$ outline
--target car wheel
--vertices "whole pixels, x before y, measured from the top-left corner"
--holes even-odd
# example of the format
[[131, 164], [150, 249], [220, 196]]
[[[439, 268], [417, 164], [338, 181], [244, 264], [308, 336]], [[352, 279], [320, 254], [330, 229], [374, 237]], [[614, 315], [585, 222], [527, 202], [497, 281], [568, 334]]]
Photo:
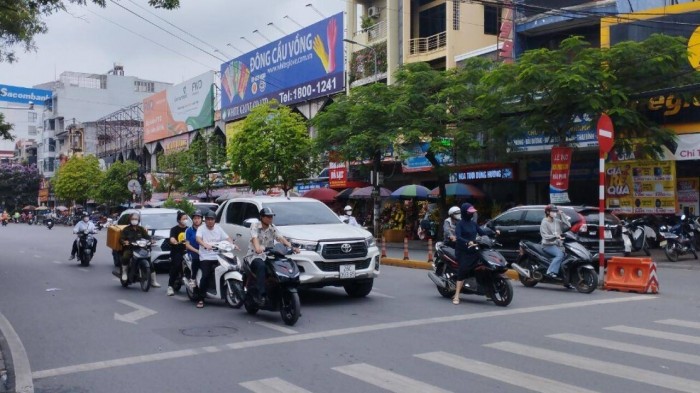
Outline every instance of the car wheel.
[[353, 298], [358, 298], [365, 297], [371, 292], [373, 285], [373, 279], [368, 279], [370, 280], [352, 282], [344, 285], [344, 289], [349, 296]]

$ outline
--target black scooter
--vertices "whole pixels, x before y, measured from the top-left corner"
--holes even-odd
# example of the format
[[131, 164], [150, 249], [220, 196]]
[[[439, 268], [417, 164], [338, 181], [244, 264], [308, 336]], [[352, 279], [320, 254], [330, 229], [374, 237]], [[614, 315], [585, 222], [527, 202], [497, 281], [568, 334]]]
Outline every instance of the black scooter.
[[663, 226], [659, 227], [660, 233], [660, 237], [663, 239], [660, 243], [660, 247], [662, 247], [669, 261], [676, 262], [681, 255], [692, 254], [694, 259], [698, 259], [696, 247], [695, 231], [695, 224], [687, 215], [682, 215], [679, 223], [671, 227]]
[[519, 256], [511, 266], [519, 275], [520, 282], [527, 287], [533, 287], [540, 283], [545, 283], [565, 286], [572, 285], [579, 293], [592, 293], [598, 286], [598, 276], [595, 271], [592, 260], [592, 254], [580, 243], [576, 240], [576, 236], [571, 232], [565, 232], [564, 237], [564, 258], [561, 264], [559, 274], [560, 278], [550, 278], [546, 273], [553, 257], [543, 249], [541, 244], [524, 240], [520, 242]]
[[267, 299], [263, 305], [258, 305], [251, 294], [251, 290], [256, 289], [256, 277], [251, 268], [249, 258], [244, 258], [242, 279], [244, 292], [243, 296], [245, 309], [249, 314], [254, 315], [260, 310], [279, 311], [285, 324], [293, 326], [301, 315], [300, 301], [297, 289], [300, 284], [300, 271], [295, 261], [287, 257], [293, 251], [278, 243], [271, 247], [266, 248], [264, 252], [266, 256], [265, 262], [267, 275], [266, 286]]
[[44, 222], [47, 228], [50, 230], [53, 228], [54, 224], [54, 220], [51, 218], [47, 218]]
[[122, 286], [126, 288], [133, 283], [139, 282], [142, 291], [148, 292], [151, 285], [150, 275], [153, 268], [150, 258], [152, 242], [145, 239], [139, 239], [129, 245], [132, 251], [132, 256], [127, 267], [127, 281], [122, 280], [121, 275], [121, 266], [115, 268], [112, 272], [113, 275], [119, 278]]

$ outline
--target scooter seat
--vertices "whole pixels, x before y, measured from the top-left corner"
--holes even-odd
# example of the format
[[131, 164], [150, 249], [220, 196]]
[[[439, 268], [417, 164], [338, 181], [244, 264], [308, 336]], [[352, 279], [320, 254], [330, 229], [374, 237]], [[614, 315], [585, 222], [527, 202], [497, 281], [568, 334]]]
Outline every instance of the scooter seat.
[[523, 241], [524, 245], [536, 253], [544, 256], [553, 257], [550, 253], [545, 250], [542, 244], [533, 242], [531, 241]]
[[441, 250], [445, 255], [448, 258], [452, 260], [456, 260], [455, 249], [451, 247], [446, 246], [442, 245]]

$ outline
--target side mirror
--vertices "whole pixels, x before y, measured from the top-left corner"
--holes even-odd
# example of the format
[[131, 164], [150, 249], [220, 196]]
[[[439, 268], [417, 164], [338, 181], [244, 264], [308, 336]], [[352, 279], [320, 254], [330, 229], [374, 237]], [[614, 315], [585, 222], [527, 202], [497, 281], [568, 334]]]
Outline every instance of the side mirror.
[[681, 221], [685, 221], [686, 217], [686, 216], [684, 213], [681, 217]]
[[249, 228], [255, 223], [259, 222], [260, 221], [256, 218], [250, 218], [245, 220], [244, 219], [243, 225], [244, 227]]

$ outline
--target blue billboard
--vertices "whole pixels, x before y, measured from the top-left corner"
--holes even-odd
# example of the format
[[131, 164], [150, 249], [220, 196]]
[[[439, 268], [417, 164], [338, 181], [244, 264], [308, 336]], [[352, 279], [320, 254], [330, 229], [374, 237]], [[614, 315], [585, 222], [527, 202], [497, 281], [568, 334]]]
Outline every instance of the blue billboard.
[[0, 101], [27, 104], [31, 102], [35, 105], [44, 105], [44, 101], [52, 97], [52, 92], [48, 90], [36, 89], [0, 84]]
[[221, 65], [221, 110], [223, 120], [229, 121], [246, 116], [254, 107], [274, 99], [284, 105], [288, 105], [336, 93], [344, 90], [343, 23], [343, 14], [339, 13]]

